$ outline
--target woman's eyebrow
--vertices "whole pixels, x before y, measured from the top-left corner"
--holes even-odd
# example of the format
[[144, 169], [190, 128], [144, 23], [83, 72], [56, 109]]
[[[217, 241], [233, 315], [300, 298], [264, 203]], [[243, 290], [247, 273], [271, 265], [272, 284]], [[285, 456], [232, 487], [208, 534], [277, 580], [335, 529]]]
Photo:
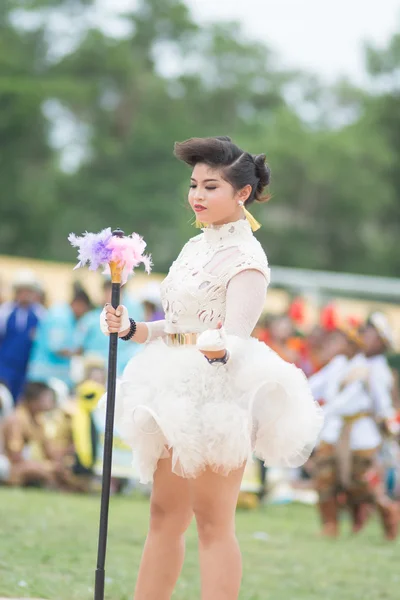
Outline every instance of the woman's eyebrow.
[[[204, 180], [205, 184], [207, 182], [217, 182], [220, 180], [214, 179], [206, 179]], [[191, 179], [192, 181], [196, 181], [192, 176]]]

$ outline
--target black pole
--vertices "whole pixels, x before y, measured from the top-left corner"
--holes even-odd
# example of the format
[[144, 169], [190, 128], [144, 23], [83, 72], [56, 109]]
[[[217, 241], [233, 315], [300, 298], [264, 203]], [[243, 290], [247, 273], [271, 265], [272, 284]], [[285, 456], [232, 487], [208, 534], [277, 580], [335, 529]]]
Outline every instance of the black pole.
[[[104, 600], [105, 567], [108, 527], [108, 522], [110, 491], [112, 464], [113, 437], [115, 405], [118, 338], [118, 333], [111, 333], [109, 339], [109, 351], [107, 385], [107, 398], [103, 460], [102, 485], [99, 530], [97, 565], [95, 576], [95, 583], [94, 600]], [[116, 309], [120, 303], [120, 294], [121, 284], [113, 282], [111, 304]], [[115, 230], [112, 235], [123, 237], [124, 233], [120, 230]]]

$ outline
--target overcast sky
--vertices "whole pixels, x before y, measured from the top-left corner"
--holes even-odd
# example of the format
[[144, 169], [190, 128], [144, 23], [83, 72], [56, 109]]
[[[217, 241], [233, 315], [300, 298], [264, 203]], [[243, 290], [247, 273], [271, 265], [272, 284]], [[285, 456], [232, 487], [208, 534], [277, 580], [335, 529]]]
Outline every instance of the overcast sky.
[[343, 73], [360, 79], [363, 69], [362, 46], [364, 40], [370, 40], [379, 44], [384, 44], [391, 34], [400, 30], [400, 0], [209, 0], [187, 0], [187, 4], [192, 8], [193, 14], [204, 20], [215, 18], [226, 19], [232, 18], [241, 19], [247, 34], [264, 41], [277, 50], [286, 64], [305, 67], [314, 70], [328, 78]]
[[[212, 20], [240, 20], [248, 36], [262, 40], [278, 52], [283, 64], [314, 71], [330, 81], [343, 73], [358, 81], [362, 81], [363, 68], [362, 45], [365, 39], [381, 45], [385, 43], [396, 30], [400, 32], [400, 0], [185, 0], [197, 20], [204, 22]], [[98, 0], [103, 6], [127, 8], [135, 5], [137, 0]]]

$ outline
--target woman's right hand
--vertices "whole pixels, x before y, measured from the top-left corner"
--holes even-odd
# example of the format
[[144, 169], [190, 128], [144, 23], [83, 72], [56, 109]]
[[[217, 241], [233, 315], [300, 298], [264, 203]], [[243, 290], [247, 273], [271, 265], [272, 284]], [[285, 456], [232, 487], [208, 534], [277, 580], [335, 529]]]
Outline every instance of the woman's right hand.
[[111, 333], [118, 333], [120, 338], [128, 333], [130, 329], [130, 324], [128, 311], [126, 307], [122, 305], [118, 306], [115, 310], [111, 304], [106, 304], [100, 316], [100, 327], [103, 334], [108, 335]]

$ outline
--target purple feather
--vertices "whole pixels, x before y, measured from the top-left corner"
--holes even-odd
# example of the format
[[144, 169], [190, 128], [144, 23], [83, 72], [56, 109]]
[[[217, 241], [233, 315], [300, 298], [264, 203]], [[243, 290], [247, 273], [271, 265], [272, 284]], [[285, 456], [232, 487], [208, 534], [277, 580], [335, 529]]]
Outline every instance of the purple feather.
[[78, 256], [79, 262], [75, 268], [84, 267], [87, 263], [90, 270], [96, 270], [101, 266], [107, 263], [111, 260], [112, 253], [112, 249], [108, 248], [108, 244], [112, 238], [111, 228], [107, 228], [96, 234], [87, 232], [82, 236], [77, 236], [72, 233], [68, 236], [68, 239], [73, 246], [79, 248]]

